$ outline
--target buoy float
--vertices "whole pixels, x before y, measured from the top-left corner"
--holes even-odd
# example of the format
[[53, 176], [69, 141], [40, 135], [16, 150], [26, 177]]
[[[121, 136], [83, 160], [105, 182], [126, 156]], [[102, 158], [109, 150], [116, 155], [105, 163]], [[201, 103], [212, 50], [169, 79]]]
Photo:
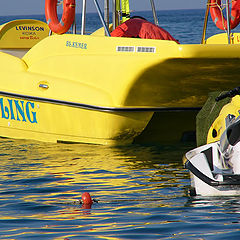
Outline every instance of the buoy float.
[[93, 202], [93, 201], [89, 193], [88, 192], [84, 192], [82, 195], [82, 200], [83, 204], [92, 204]]
[[45, 0], [45, 14], [46, 20], [50, 28], [54, 33], [61, 34], [66, 33], [70, 28], [74, 21], [75, 17], [75, 0], [63, 0], [63, 12], [62, 16], [61, 21], [58, 20], [57, 9], [58, 0]]
[[89, 193], [88, 192], [84, 192], [82, 195], [82, 208], [89, 209], [90, 209], [92, 204], [93, 204], [93, 201]]

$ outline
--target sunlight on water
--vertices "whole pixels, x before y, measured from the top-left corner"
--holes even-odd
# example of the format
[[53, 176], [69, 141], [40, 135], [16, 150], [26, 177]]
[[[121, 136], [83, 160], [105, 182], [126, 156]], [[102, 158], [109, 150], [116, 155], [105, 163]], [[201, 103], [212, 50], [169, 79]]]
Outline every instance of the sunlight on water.
[[[101, 146], [76, 144], [72, 145], [42, 143], [26, 141], [2, 140], [0, 149], [1, 153], [0, 159], [2, 163], [0, 169], [1, 182], [0, 191], [2, 232], [4, 237], [14, 237], [21, 231], [20, 235], [35, 234], [41, 231], [51, 233], [55, 236], [54, 232], [68, 232], [79, 237], [79, 233], [89, 231], [92, 236], [107, 233], [111, 235], [111, 231], [132, 231], [140, 229], [154, 221], [154, 226], [168, 222], [166, 216], [160, 218], [153, 212], [163, 209], [176, 207], [179, 203], [175, 203], [176, 196], [182, 197], [186, 194], [182, 185], [188, 174], [183, 170], [180, 162], [176, 163], [176, 157], [183, 149], [174, 150], [176, 155], [169, 160], [168, 147], [153, 147], [133, 146], [118, 148], [112, 148]], [[92, 209], [82, 209], [77, 200], [81, 199], [81, 194], [87, 190], [98, 202], [93, 204]], [[172, 215], [164, 212], [164, 215]], [[13, 229], [14, 224], [17, 228]]]
[[[43, 233], [45, 239], [102, 239], [134, 239], [138, 238], [147, 239], [167, 239], [171, 238], [180, 239], [191, 239], [205, 232], [210, 239], [214, 239], [215, 234], [222, 236], [238, 236], [234, 226], [239, 225], [239, 215], [240, 207], [238, 199], [230, 198], [218, 199], [196, 198], [192, 199], [188, 197], [187, 190], [190, 184], [187, 171], [182, 167], [181, 156], [194, 145], [154, 146], [143, 146], [135, 145], [118, 148], [111, 148], [103, 146], [76, 144], [52, 144], [26, 141], [2, 139], [0, 149], [0, 177], [0, 219], [1, 239], [22, 239], [31, 238], [42, 239]], [[79, 203], [82, 193], [88, 191], [97, 202], [93, 204], [91, 209], [84, 209]]]
[[[184, 153], [193, 148], [194, 144], [185, 145], [181, 144], [162, 146], [147, 146], [133, 145], [121, 148], [79, 144], [52, 144], [20, 140], [0, 139], [0, 239], [91, 239], [189, 239], [238, 239], [240, 227], [240, 203], [239, 198], [191, 198], [187, 195], [190, 184], [188, 172], [182, 167], [182, 157]], [[204, 10], [181, 10], [179, 11], [162, 11], [158, 12], [160, 26], [164, 28], [182, 43], [200, 43], [204, 16]], [[83, 192], [89, 192], [94, 199], [98, 201], [93, 204], [91, 209], [83, 208], [79, 201]], [[89, 14], [88, 20], [89, 27], [87, 31], [93, 31], [100, 27], [96, 14]], [[209, 23], [210, 35], [219, 32], [212, 23]], [[133, 13], [152, 20], [152, 16], [147, 12]], [[13, 17], [0, 17], [0, 24], [13, 19]], [[27, 16], [27, 18], [35, 18], [45, 21], [44, 16]], [[26, 18], [26, 16], [19, 16], [16, 18]], [[77, 22], [78, 30], [81, 22]]]

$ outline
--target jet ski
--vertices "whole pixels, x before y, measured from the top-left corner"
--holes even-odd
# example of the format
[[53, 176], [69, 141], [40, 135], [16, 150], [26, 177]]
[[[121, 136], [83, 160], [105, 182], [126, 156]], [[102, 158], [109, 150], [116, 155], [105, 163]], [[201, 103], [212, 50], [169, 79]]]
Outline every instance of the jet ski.
[[185, 167], [190, 171], [191, 184], [190, 195], [193, 196], [199, 195], [202, 196], [225, 196], [240, 195], [240, 116], [236, 118], [234, 117], [229, 121], [229, 114], [225, 119], [228, 124], [225, 130], [220, 137], [220, 140], [215, 142], [204, 145], [194, 149], [186, 153], [184, 157], [184, 161]]

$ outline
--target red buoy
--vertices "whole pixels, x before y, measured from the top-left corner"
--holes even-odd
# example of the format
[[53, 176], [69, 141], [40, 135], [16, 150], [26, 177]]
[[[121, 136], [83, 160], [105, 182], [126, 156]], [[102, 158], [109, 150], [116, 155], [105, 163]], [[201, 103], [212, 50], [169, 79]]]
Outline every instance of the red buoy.
[[84, 192], [82, 195], [82, 199], [83, 205], [92, 205], [93, 201], [89, 193], [88, 192]]

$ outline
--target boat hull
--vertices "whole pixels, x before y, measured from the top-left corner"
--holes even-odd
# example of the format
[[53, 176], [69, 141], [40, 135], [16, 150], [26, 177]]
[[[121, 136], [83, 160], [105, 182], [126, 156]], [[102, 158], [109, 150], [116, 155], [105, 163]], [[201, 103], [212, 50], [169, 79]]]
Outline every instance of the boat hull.
[[203, 196], [233, 196], [240, 195], [240, 164], [239, 162], [240, 146], [238, 143], [233, 149], [233, 153], [230, 159], [231, 164], [231, 168], [223, 168], [222, 162], [221, 155], [219, 151], [219, 141], [214, 143], [208, 144], [194, 149], [186, 153], [184, 157], [184, 163], [185, 167], [189, 169], [190, 173], [191, 182], [191, 186], [190, 195], [194, 196], [198, 195]]
[[25, 98], [16, 98], [1, 96], [0, 101], [1, 118], [0, 119], [0, 131], [2, 137], [7, 137], [23, 139], [30, 139], [51, 142], [79, 142], [99, 144], [114, 145], [128, 144], [132, 142], [134, 137], [142, 132], [144, 128], [149, 121], [153, 113], [151, 112], [109, 112], [86, 109], [76, 106], [76, 107], [65, 104], [28, 100]]
[[[113, 102], [107, 104], [120, 106], [128, 106], [162, 107], [166, 108], [177, 107], [202, 107], [206, 100], [208, 92], [218, 90], [224, 90], [227, 88], [234, 88], [238, 84], [240, 72], [239, 67], [240, 49], [240, 45], [227, 45], [215, 44], [203, 45], [199, 44], [189, 45], [182, 45], [171, 41], [144, 39], [114, 38], [87, 36], [67, 35], [53, 36], [44, 40], [25, 55], [23, 59], [29, 67], [29, 72], [73, 80], [78, 82], [85, 83], [102, 90], [109, 94]], [[137, 52], [139, 48], [143, 52]], [[85, 98], [80, 102], [86, 102]], [[99, 102], [100, 105], [106, 104]]]
[[[162, 141], [177, 141], [181, 139], [184, 132], [190, 132], [195, 130], [195, 116], [207, 98], [208, 92], [234, 87], [238, 84], [240, 50], [239, 45], [181, 45], [171, 41], [146, 39], [114, 38], [66, 34], [47, 37], [31, 48], [22, 59], [0, 52], [0, 60], [1, 82], [0, 93], [2, 97], [2, 117], [0, 121], [1, 130], [0, 135], [4, 137], [9, 137], [33, 139], [44, 141], [51, 141], [78, 142], [104, 144], [127, 144], [137, 140], [144, 143], [151, 139], [155, 142], [157, 138]], [[25, 120], [17, 120], [17, 111], [24, 112]], [[37, 122], [31, 122], [31, 112], [36, 114]], [[162, 136], [156, 138], [149, 135]], [[159, 116], [156, 122], [155, 115]]]

